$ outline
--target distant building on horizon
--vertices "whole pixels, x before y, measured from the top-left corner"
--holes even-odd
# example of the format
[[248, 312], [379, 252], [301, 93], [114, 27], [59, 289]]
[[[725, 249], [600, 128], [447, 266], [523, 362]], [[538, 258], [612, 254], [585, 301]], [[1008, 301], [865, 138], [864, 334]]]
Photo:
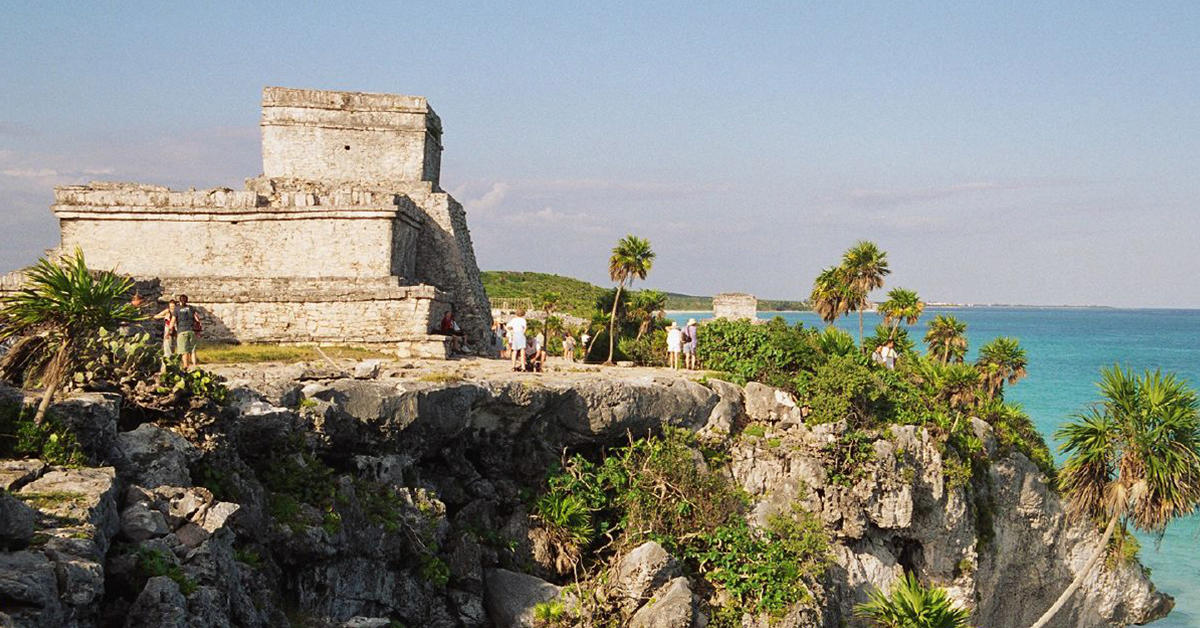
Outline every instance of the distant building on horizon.
[[752, 321], [757, 319], [757, 298], [753, 295], [745, 293], [721, 293], [712, 297], [714, 318], [731, 320], [748, 319]]

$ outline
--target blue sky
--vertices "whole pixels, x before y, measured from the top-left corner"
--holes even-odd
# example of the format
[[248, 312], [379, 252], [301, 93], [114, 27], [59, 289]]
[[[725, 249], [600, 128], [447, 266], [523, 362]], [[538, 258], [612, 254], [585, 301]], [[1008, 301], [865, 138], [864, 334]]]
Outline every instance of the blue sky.
[[737, 290], [778, 298], [806, 296], [815, 274], [857, 238], [873, 239], [890, 252], [893, 284], [911, 287], [928, 300], [1200, 308], [1200, 2], [891, 2], [870, 3], [422, 3], [203, 3], [4, 3], [0, 17], [0, 271], [26, 264], [58, 239], [49, 207], [54, 185], [101, 179], [202, 187], [235, 186], [260, 172], [258, 122], [261, 87], [271, 85], [426, 95], [445, 123], [443, 186], [466, 205], [481, 267], [555, 272], [602, 282], [610, 246], [626, 232], [649, 237], [659, 255], [647, 285], [693, 294]]

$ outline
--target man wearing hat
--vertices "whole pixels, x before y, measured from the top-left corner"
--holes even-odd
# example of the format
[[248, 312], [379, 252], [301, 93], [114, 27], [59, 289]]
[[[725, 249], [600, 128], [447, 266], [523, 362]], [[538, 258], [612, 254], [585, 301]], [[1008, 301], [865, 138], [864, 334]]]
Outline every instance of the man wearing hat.
[[685, 361], [685, 368], [689, 370], [693, 370], [697, 368], [696, 359], [697, 337], [698, 327], [694, 318], [689, 318], [687, 324], [683, 330], [682, 335], [682, 340], [683, 344], [682, 349]]

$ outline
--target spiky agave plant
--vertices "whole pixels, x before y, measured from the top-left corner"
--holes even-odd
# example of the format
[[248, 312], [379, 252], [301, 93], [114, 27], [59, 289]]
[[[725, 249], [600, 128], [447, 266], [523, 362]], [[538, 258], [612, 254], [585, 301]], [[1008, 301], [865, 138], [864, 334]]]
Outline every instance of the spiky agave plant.
[[534, 513], [542, 528], [555, 555], [555, 567], [559, 573], [564, 573], [575, 568], [581, 559], [583, 550], [592, 540], [595, 534], [591, 510], [583, 499], [576, 495], [558, 492], [549, 492], [539, 498], [535, 503]]
[[77, 250], [56, 262], [43, 258], [25, 272], [25, 283], [19, 291], [0, 300], [0, 339], [27, 338], [20, 350], [6, 355], [3, 371], [13, 370], [12, 360], [25, 360], [19, 367], [24, 370], [27, 378], [35, 377], [41, 380], [44, 390], [34, 421], [40, 425], [54, 396], [74, 369], [81, 344], [102, 329], [109, 329], [141, 318], [139, 310], [125, 299], [133, 284], [131, 280], [107, 271], [92, 272], [88, 269], [82, 251]]
[[934, 587], [926, 588], [912, 573], [907, 573], [894, 585], [890, 596], [877, 590], [871, 593], [869, 601], [856, 607], [856, 614], [878, 628], [967, 628], [969, 624], [969, 611], [955, 605], [944, 589]]

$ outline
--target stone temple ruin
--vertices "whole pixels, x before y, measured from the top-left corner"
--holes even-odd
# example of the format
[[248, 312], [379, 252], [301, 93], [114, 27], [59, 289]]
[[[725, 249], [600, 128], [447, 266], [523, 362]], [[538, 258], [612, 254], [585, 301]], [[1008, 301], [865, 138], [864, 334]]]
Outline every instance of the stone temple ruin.
[[427, 333], [450, 307], [471, 343], [480, 347], [492, 321], [462, 206], [439, 187], [442, 125], [424, 97], [267, 87], [263, 93], [261, 122], [263, 174], [247, 180], [245, 190], [216, 189], [179, 191], [151, 185], [103, 183], [56, 188], [53, 210], [61, 225], [61, 251], [82, 250], [90, 266], [137, 277], [142, 294], [164, 300], [182, 292], [199, 308], [208, 339], [248, 342], [309, 343], [365, 343], [394, 346], [402, 357], [445, 357], [445, 338]]
[[734, 320], [742, 319], [757, 320], [757, 300], [755, 296], [744, 293], [723, 293], [715, 295], [712, 299], [714, 318]]

